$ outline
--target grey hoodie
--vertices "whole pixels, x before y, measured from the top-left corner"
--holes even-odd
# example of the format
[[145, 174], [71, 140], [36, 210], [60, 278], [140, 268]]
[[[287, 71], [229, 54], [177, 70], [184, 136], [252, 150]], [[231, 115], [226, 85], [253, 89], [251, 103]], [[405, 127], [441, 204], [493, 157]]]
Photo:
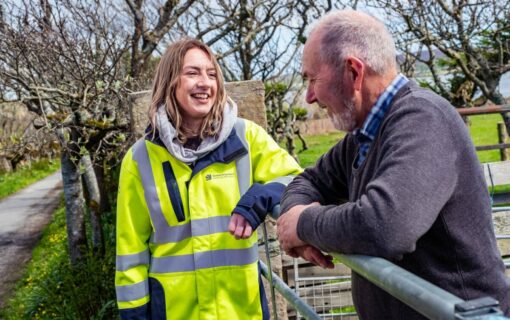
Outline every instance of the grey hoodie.
[[216, 137], [208, 137], [203, 140], [197, 150], [187, 149], [177, 140], [177, 134], [176, 130], [168, 118], [164, 105], [161, 105], [158, 109], [156, 119], [160, 138], [167, 149], [175, 158], [185, 163], [192, 163], [203, 157], [215, 149], [226, 140], [233, 128], [237, 117], [237, 105], [232, 99], [228, 98], [223, 111], [223, 118], [222, 127], [218, 136]]

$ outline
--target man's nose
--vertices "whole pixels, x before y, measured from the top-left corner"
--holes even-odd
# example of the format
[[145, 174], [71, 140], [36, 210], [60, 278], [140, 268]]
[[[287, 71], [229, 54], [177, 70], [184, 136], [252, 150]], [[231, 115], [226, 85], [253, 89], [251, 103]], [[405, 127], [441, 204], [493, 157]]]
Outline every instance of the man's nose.
[[309, 104], [311, 104], [317, 101], [313, 87], [314, 86], [308, 85], [306, 93], [306, 102]]

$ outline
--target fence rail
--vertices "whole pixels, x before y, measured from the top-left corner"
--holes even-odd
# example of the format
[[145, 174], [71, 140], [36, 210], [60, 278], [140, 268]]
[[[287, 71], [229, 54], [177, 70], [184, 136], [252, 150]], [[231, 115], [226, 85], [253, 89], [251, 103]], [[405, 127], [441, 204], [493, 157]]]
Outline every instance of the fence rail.
[[[510, 149], [510, 143], [506, 143], [508, 135], [506, 132], [506, 129], [503, 123], [498, 123], [498, 138], [499, 142], [498, 144], [486, 145], [475, 146], [475, 150], [479, 151], [500, 150], [501, 154], [501, 160], [508, 160], [508, 155], [505, 149]], [[479, 115], [492, 114], [510, 112], [510, 104], [503, 105], [498, 105], [486, 107], [457, 108], [458, 113], [463, 117]]]

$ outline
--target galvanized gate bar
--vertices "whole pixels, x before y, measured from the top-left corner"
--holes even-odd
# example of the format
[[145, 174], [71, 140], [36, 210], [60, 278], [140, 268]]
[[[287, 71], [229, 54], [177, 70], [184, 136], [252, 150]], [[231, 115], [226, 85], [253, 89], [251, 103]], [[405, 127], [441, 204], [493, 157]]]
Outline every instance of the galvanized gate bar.
[[455, 304], [464, 302], [463, 300], [428, 282], [422, 279], [402, 268], [382, 258], [357, 255], [345, 255], [332, 253], [333, 256], [357, 273], [398, 299], [405, 303], [418, 312], [430, 319], [455, 319], [454, 314]]
[[[290, 288], [272, 271], [272, 280], [274, 288], [299, 312], [299, 314], [307, 319], [314, 320], [321, 320], [317, 313], [307, 304]], [[269, 279], [269, 274], [267, 266], [261, 261], [259, 261], [261, 268], [261, 272], [263, 276], [267, 279]]]
[[[358, 255], [347, 255], [331, 253], [334, 257], [357, 273], [395, 297], [426, 317], [430, 319], [468, 319], [457, 315], [454, 306], [465, 302], [465, 301], [396, 265], [382, 258]], [[486, 316], [481, 315], [478, 319], [507, 319], [500, 314], [498, 308], [491, 308], [490, 312], [496, 312]]]

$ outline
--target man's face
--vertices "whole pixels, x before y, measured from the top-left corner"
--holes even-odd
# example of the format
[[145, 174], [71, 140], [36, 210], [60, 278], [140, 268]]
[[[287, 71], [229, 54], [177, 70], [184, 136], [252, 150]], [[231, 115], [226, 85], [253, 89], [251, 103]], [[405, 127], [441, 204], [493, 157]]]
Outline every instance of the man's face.
[[188, 51], [184, 57], [184, 61], [175, 95], [184, 121], [195, 126], [199, 126], [202, 120], [210, 111], [216, 99], [217, 87], [217, 75], [212, 61], [205, 52], [197, 48], [193, 48]]
[[311, 104], [316, 102], [321, 108], [326, 108], [329, 116], [336, 129], [348, 132], [354, 130], [356, 126], [356, 110], [352, 90], [345, 85], [343, 80], [345, 73], [344, 68], [336, 68], [321, 62], [320, 55], [320, 33], [316, 31], [309, 39], [305, 45], [303, 54], [302, 67], [303, 78], [307, 81], [306, 101]]

